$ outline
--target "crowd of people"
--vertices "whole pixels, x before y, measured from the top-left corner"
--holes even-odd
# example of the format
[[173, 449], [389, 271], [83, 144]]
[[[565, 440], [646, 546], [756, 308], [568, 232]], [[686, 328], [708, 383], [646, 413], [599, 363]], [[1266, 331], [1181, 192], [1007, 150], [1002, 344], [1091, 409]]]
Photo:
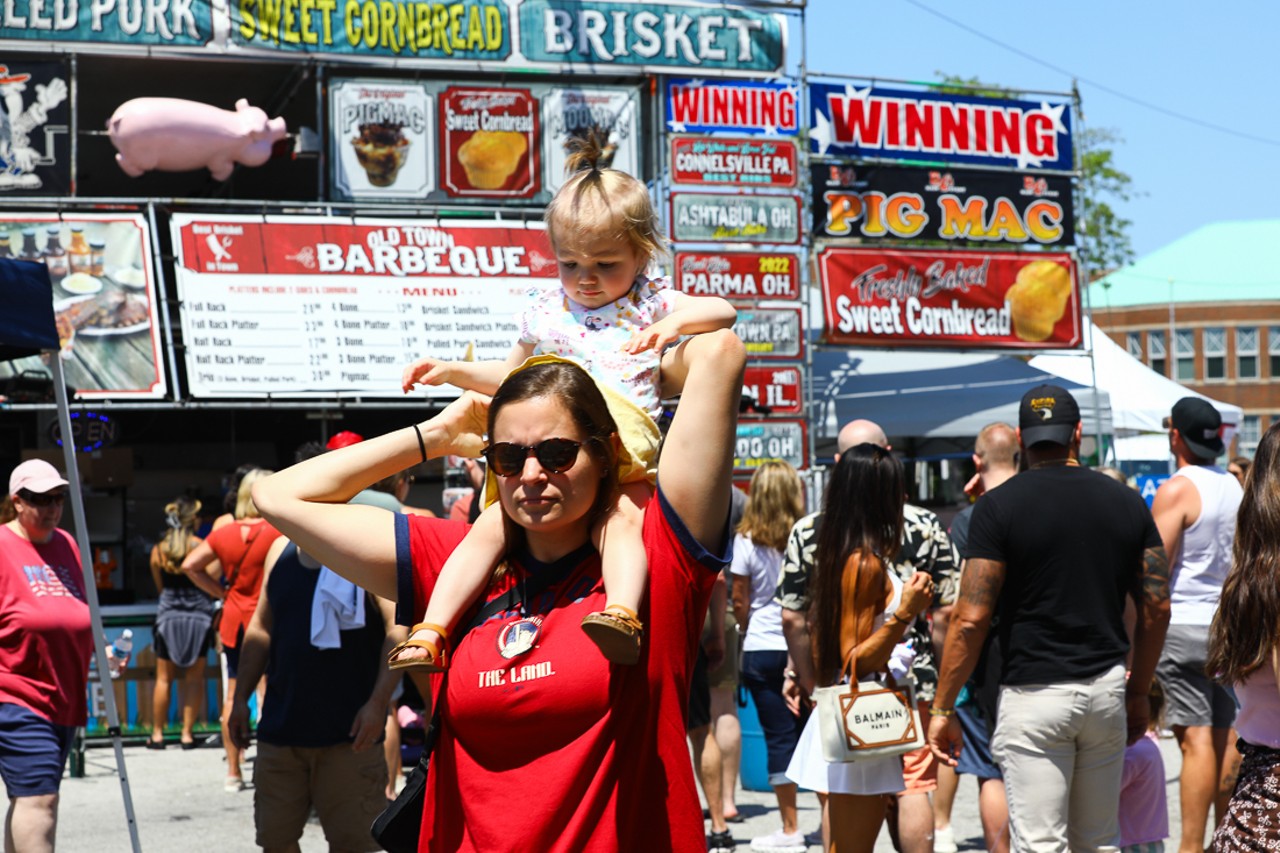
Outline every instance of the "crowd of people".
[[[453, 383], [461, 396], [430, 418], [370, 439], [342, 432], [325, 447], [307, 446], [280, 472], [247, 465], [238, 473], [225, 514], [201, 537], [198, 500], [171, 501], [150, 562], [157, 590], [155, 727], [146, 746], [160, 750], [176, 681], [183, 748], [194, 748], [197, 691], [210, 641], [220, 647], [226, 685], [221, 717], [228, 793], [247, 788], [242, 759], [254, 736], [248, 705], [260, 697], [252, 793], [258, 845], [293, 850], [313, 808], [333, 850], [378, 850], [368, 825], [396, 793], [400, 768], [396, 698], [408, 672], [435, 731], [418, 839], [421, 851], [732, 851], [741, 737], [734, 692], [750, 691], [763, 733], [779, 828], [750, 842], [755, 851], [804, 851], [817, 831], [826, 851], [871, 851], [884, 825], [902, 853], [956, 853], [952, 807], [961, 774], [977, 778], [983, 839], [989, 851], [1156, 851], [1172, 836], [1183, 853], [1201, 850], [1211, 829], [1214, 850], [1280, 849], [1280, 690], [1280, 424], [1268, 429], [1254, 458], [1217, 466], [1225, 451], [1218, 412], [1201, 398], [1179, 400], [1166, 422], [1176, 472], [1148, 504], [1122, 480], [1081, 464], [1081, 414], [1069, 391], [1045, 384], [1022, 397], [1017, 425], [991, 424], [976, 437], [969, 504], [947, 529], [934, 511], [909, 503], [905, 468], [879, 425], [858, 419], [840, 429], [820, 512], [806, 515], [801, 478], [784, 462], [761, 466], [744, 496], [731, 482], [745, 353], [727, 301], [678, 295], [651, 271], [664, 246], [644, 185], [596, 163], [602, 153], [588, 139], [546, 215], [560, 283], [532, 294], [507, 361], [452, 363], [425, 357], [405, 369], [404, 385]], [[53, 850], [59, 787], [75, 727], [85, 723], [86, 672], [93, 641], [77, 545], [58, 525], [69, 484], [51, 464], [31, 459], [12, 471], [0, 530], [0, 772], [9, 796], [5, 851]], [[922, 745], [904, 753], [833, 761], [815, 698], [842, 684], [909, 686]], [[409, 468], [448, 456], [468, 457], [476, 490], [453, 519], [405, 506]], [[1180, 748], [1179, 827], [1169, 827], [1159, 735], [1167, 727]], [[798, 790], [818, 793], [821, 827], [800, 826]], [[669, 420], [660, 401], [681, 398]]]

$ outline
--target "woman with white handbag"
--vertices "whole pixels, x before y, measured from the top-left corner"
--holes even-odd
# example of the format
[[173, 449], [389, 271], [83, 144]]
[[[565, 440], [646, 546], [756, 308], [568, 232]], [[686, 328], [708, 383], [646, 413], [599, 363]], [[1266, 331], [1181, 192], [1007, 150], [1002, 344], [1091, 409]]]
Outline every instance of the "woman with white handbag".
[[829, 481], [816, 543], [816, 565], [811, 581], [810, 634], [818, 685], [814, 698], [818, 710], [809, 719], [787, 771], [787, 778], [821, 794], [827, 850], [842, 853], [872, 852], [886, 810], [884, 795], [903, 790], [900, 755], [922, 744], [923, 734], [909, 686], [893, 685], [890, 672], [905, 676], [914, 653], [901, 643], [910, 623], [932, 603], [933, 581], [926, 573], [918, 573], [904, 584], [884, 564], [900, 548], [905, 487], [901, 463], [888, 451], [874, 444], [860, 444], [842, 453]]

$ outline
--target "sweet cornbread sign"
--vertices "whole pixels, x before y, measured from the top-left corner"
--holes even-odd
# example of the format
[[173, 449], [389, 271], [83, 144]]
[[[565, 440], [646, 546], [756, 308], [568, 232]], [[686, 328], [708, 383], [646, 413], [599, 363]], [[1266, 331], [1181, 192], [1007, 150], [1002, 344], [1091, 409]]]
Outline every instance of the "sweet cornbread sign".
[[824, 338], [827, 343], [878, 346], [910, 345], [940, 347], [1034, 349], [1074, 348], [1081, 344], [1080, 300], [1074, 261], [1068, 254], [1044, 252], [992, 253], [965, 251], [895, 251], [876, 248], [827, 247], [818, 255], [818, 270], [824, 305]]

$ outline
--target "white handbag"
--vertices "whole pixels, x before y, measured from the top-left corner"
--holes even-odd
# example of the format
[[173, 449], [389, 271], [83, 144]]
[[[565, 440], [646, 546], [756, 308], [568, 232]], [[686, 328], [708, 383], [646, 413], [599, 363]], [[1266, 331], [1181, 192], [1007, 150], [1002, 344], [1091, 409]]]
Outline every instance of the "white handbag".
[[855, 661], [857, 645], [857, 613], [853, 611], [857, 569], [861, 562], [861, 556], [854, 554], [845, 563], [842, 579], [842, 600], [845, 608], [841, 620], [841, 645], [845, 650], [843, 672], [847, 681], [814, 690], [814, 697], [824, 758], [828, 763], [843, 763], [902, 754], [925, 746], [925, 739], [911, 686], [887, 686], [874, 680], [858, 682], [855, 675]]
[[841, 763], [902, 754], [924, 746], [925, 740], [913, 693], [909, 686], [888, 687], [873, 681], [860, 683], [853, 681], [816, 689], [814, 693], [824, 759], [831, 763]]

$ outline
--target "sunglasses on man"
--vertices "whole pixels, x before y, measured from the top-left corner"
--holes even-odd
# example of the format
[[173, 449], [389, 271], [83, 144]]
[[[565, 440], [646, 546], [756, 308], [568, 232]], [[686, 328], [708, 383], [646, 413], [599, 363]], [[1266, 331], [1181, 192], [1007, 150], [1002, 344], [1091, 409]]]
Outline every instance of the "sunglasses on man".
[[522, 471], [529, 456], [536, 458], [540, 466], [549, 473], [561, 474], [573, 468], [583, 443], [564, 438], [549, 438], [531, 446], [503, 442], [491, 444], [482, 451], [485, 458], [495, 474], [505, 477], [517, 475]]
[[18, 497], [25, 503], [34, 507], [41, 508], [45, 508], [54, 505], [62, 505], [66, 498], [66, 492], [38, 494], [24, 489], [18, 492]]

